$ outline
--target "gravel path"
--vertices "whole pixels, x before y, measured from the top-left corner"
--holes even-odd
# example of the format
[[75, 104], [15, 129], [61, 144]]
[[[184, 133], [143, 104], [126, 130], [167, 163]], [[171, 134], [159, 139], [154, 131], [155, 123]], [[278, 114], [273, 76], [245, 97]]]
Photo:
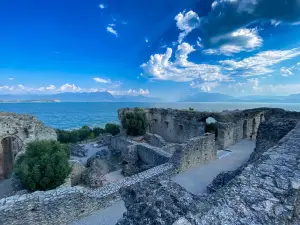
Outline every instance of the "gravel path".
[[126, 210], [125, 206], [123, 201], [120, 201], [113, 204], [113, 205], [101, 211], [100, 211], [93, 213], [93, 215], [83, 218], [77, 221], [70, 224], [68, 225], [114, 225], [116, 224], [118, 220], [122, 218], [123, 214]]
[[191, 193], [196, 194], [201, 194], [206, 192], [206, 188], [220, 172], [227, 171], [231, 171], [236, 169], [243, 164], [248, 160], [250, 155], [253, 151], [255, 147], [255, 141], [244, 139], [227, 149], [232, 152], [227, 154], [220, 156], [220, 158], [214, 161], [199, 166], [179, 174], [172, 178], [172, 180], [179, 184]]

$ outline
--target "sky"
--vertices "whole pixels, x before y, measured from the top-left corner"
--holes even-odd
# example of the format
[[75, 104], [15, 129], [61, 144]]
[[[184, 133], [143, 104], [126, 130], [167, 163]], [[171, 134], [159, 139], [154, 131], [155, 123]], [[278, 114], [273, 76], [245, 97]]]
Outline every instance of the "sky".
[[215, 92], [235, 96], [258, 95], [286, 95], [300, 93], [300, 0], [155, 0], [149, 1], [127, 0], [42, 0], [0, 0], [0, 94], [50, 94], [64, 92], [84, 92], [107, 91], [114, 95], [141, 95], [157, 97], [173, 101], [198, 92]]

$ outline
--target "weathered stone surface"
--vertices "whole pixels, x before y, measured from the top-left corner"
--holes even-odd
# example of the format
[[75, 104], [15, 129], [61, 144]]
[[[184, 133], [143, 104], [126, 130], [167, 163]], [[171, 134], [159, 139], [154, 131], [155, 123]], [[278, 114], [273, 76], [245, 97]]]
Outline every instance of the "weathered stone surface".
[[98, 158], [94, 158], [86, 165], [88, 166], [87, 170], [83, 172], [82, 177], [82, 179], [83, 183], [89, 187], [93, 188], [102, 187], [104, 184], [106, 180], [105, 181], [104, 175], [108, 173], [109, 172], [109, 168], [106, 160], [105, 160]]
[[258, 130], [256, 141], [256, 147], [247, 162], [236, 170], [234, 171], [226, 171], [219, 174], [207, 188], [208, 192], [212, 193], [213, 192], [227, 184], [230, 181], [241, 173], [247, 165], [254, 162], [266, 151], [270, 148], [276, 145], [279, 141], [281, 139], [289, 132], [295, 127], [299, 120], [293, 119], [284, 119], [280, 118], [276, 119], [274, 118], [261, 124]]
[[4, 178], [9, 178], [12, 172], [13, 168], [14, 161], [17, 154], [23, 150], [25, 150], [25, 146], [30, 142], [36, 140], [57, 140], [56, 132], [54, 129], [44, 126], [44, 124], [32, 116], [19, 114], [11, 113], [0, 112], [0, 180]]
[[[300, 124], [299, 124], [278, 142], [278, 144], [265, 151], [251, 163], [247, 165], [240, 174], [214, 193], [206, 196], [197, 201], [194, 196], [186, 197], [188, 193], [184, 190], [179, 190], [174, 187], [172, 183], [165, 183], [164, 187], [161, 182], [154, 184], [145, 184], [139, 187], [134, 188], [130, 188], [122, 195], [126, 203], [128, 211], [118, 225], [125, 224], [151, 224], [157, 217], [160, 221], [156, 224], [172, 224], [181, 217], [185, 217], [190, 223], [199, 225], [222, 224], [232, 225], [241, 224], [266, 225], [280, 224], [293, 225], [300, 224], [300, 211], [299, 207], [300, 203], [300, 193], [299, 189], [300, 177]], [[181, 207], [181, 198], [183, 195], [186, 200], [188, 211], [184, 211]], [[155, 204], [159, 199], [164, 207], [158, 207], [159, 204]], [[171, 212], [169, 217], [163, 217], [166, 212]], [[170, 203], [170, 195], [172, 200]]]
[[81, 183], [81, 179], [82, 175], [86, 170], [87, 168], [82, 165], [83, 164], [78, 161], [74, 160], [70, 160], [69, 162], [70, 162], [72, 169], [71, 176], [70, 174], [71, 182], [71, 186], [75, 186]]
[[166, 143], [164, 139], [160, 136], [156, 134], [146, 133], [144, 137], [147, 142], [151, 145], [155, 146], [156, 147], [162, 147], [166, 145]]
[[123, 200], [128, 211], [124, 214], [124, 218], [119, 221], [116, 225], [127, 225], [131, 224], [138, 225], [150, 225], [154, 224], [163, 225], [171, 225], [178, 219], [189, 214], [197, 212], [198, 208], [199, 200], [197, 197], [190, 194], [177, 184], [167, 181], [162, 181], [156, 179], [143, 183], [139, 183], [129, 188], [122, 189], [120, 192]]
[[59, 225], [68, 224], [73, 221], [109, 206], [120, 199], [119, 190], [123, 187], [128, 187], [142, 181], [156, 177], [168, 177], [173, 171], [173, 166], [170, 164], [164, 164], [128, 178], [106, 185], [101, 188], [92, 189], [88, 188], [78, 187], [61, 188], [44, 192], [38, 191], [31, 194], [17, 195], [2, 199], [0, 199], [0, 225]]
[[72, 157], [73, 156], [82, 157], [86, 157], [88, 154], [88, 149], [86, 149], [82, 146], [77, 144], [70, 144], [70, 149]]

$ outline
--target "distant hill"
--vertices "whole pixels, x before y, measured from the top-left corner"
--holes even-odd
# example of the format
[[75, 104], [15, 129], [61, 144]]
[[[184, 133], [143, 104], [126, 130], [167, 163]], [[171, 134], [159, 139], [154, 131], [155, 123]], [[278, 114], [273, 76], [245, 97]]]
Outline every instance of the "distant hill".
[[231, 101], [235, 98], [231, 96], [218, 93], [210, 93], [204, 92], [200, 92], [186, 97], [183, 99], [179, 101], [182, 102], [226, 102]]
[[162, 100], [163, 99], [153, 97], [149, 97], [140, 95], [136, 96], [122, 95], [118, 96], [114, 96], [116, 100], [116, 101], [125, 102], [161, 102]]
[[89, 93], [85, 92], [81, 93], [77, 93], [65, 92], [67, 93], [62, 93], [50, 95], [35, 95], [31, 94], [19, 95], [0, 95], [0, 102], [29, 102], [38, 101], [49, 102], [57, 100], [61, 102], [158, 102], [163, 100], [158, 98], [142, 96], [143, 95], [135, 96], [130, 96], [124, 95], [114, 96], [108, 92], [91, 92]]
[[218, 93], [212, 93], [200, 92], [193, 95], [188, 96], [179, 101], [182, 102], [253, 102], [274, 103], [300, 103], [300, 94], [295, 94], [287, 96], [262, 96], [256, 95], [239, 97], [235, 97]]

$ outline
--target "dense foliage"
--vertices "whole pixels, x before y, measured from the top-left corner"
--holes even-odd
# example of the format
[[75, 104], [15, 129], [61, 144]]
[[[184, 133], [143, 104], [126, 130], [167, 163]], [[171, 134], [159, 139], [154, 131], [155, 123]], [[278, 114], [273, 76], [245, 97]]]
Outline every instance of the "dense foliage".
[[74, 143], [85, 140], [90, 139], [92, 139], [106, 132], [104, 129], [97, 127], [93, 129], [87, 126], [83, 126], [83, 127], [79, 129], [75, 129], [70, 131], [66, 130], [57, 130], [58, 140], [62, 143]]
[[145, 111], [144, 110], [139, 108], [136, 108], [132, 111], [130, 111], [126, 112], [122, 120], [122, 124], [125, 129], [127, 130], [127, 134], [130, 135], [136, 136], [145, 134], [148, 126], [148, 123]]
[[117, 124], [111, 123], [107, 123], [105, 127], [105, 128], [106, 133], [108, 133], [115, 136], [116, 135], [120, 133], [120, 126]]
[[69, 148], [66, 144], [62, 144], [56, 141], [45, 141], [35, 141], [28, 144], [25, 154], [18, 160], [16, 166], [15, 170], [16, 174], [20, 179], [22, 183], [27, 189], [31, 191], [40, 190], [46, 190], [53, 189], [63, 184], [65, 180], [70, 173], [71, 172], [71, 168], [68, 161], [70, 156]]

